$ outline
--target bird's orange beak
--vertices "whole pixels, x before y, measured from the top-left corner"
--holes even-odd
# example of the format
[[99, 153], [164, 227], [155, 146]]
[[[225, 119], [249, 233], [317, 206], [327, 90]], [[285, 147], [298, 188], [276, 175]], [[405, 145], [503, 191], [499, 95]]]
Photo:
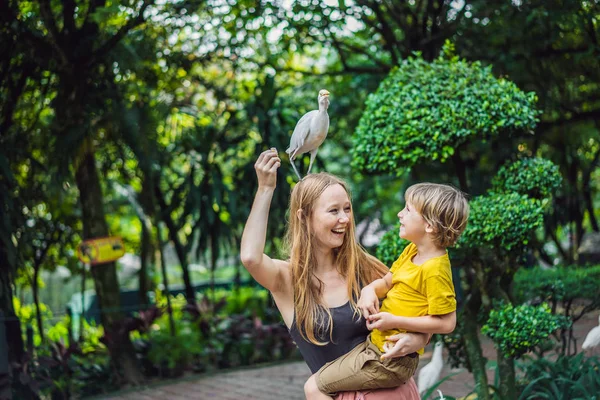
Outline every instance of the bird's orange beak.
[[326, 90], [322, 90], [320, 93], [322, 96], [327, 97], [330, 95], [330, 92]]

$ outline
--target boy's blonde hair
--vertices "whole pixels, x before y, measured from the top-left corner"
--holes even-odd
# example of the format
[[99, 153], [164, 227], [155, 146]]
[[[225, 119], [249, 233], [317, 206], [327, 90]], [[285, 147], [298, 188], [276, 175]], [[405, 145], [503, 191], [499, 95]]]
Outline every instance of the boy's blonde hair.
[[[315, 345], [324, 345], [328, 342], [321, 342], [315, 333], [323, 337], [328, 330], [330, 340], [333, 330], [333, 322], [330, 310], [323, 305], [323, 283], [319, 281], [314, 272], [318, 263], [315, 255], [311, 222], [316, 202], [327, 188], [334, 185], [340, 185], [351, 199], [347, 184], [336, 176], [326, 173], [308, 174], [294, 186], [291, 195], [289, 213], [289, 222], [286, 235], [286, 242], [290, 260], [294, 299], [294, 320], [302, 337]], [[360, 311], [356, 304], [362, 288], [374, 280], [382, 277], [388, 272], [388, 268], [374, 257], [368, 254], [356, 240], [354, 218], [351, 218], [347, 226], [343, 244], [334, 251], [338, 271], [347, 281], [348, 296], [356, 317], [360, 317]], [[297, 217], [297, 210], [301, 210], [302, 218]]]
[[466, 227], [469, 214], [469, 206], [467, 198], [463, 192], [452, 186], [443, 184], [427, 183], [419, 183], [409, 187], [405, 193], [405, 201], [413, 206], [415, 210], [421, 214], [427, 223], [431, 225], [434, 231], [432, 234], [434, 243], [440, 247], [446, 248], [454, 245]]

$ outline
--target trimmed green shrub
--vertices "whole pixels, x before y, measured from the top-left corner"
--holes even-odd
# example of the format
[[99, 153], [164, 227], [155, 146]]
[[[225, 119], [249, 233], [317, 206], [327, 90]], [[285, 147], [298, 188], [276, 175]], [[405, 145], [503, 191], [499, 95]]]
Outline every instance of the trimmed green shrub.
[[552, 314], [548, 306], [544, 304], [538, 307], [525, 305], [514, 306], [510, 304], [506, 305], [501, 305], [491, 311], [487, 322], [482, 329], [482, 333], [490, 337], [507, 358], [518, 358], [545, 342], [553, 332], [563, 327], [569, 326], [570, 322], [562, 316]]
[[514, 193], [506, 194], [492, 194], [475, 198], [470, 202], [471, 210], [467, 226], [458, 243], [459, 247], [465, 249], [470, 249], [482, 247], [492, 248], [501, 253], [509, 253], [528, 244], [531, 237], [537, 228], [541, 227], [543, 223], [543, 210], [537, 201], [526, 196]]
[[405, 60], [384, 79], [376, 92], [367, 97], [366, 107], [353, 138], [353, 166], [364, 172], [402, 174], [401, 167], [408, 167], [424, 161], [437, 160], [444, 162], [454, 154], [454, 149], [477, 136], [478, 140], [500, 135], [534, 130], [539, 112], [535, 108], [536, 97], [535, 93], [524, 93], [513, 82], [493, 76], [491, 66], [485, 67], [478, 62], [469, 62], [448, 54], [452, 52], [451, 45], [446, 44], [443, 55], [431, 63], [424, 60], [418, 54]]
[[492, 181], [494, 191], [500, 193], [519, 193], [537, 199], [541, 199], [548, 198], [560, 187], [562, 180], [558, 166], [554, 164], [550, 161], [542, 158], [525, 158], [514, 162], [510, 162], [501, 167]]
[[533, 300], [544, 301], [554, 306], [560, 304], [564, 306], [568, 302], [572, 302], [578, 299], [592, 301], [587, 303], [591, 306], [595, 304], [595, 308], [600, 308], [600, 266], [586, 267], [562, 267], [543, 269], [539, 267], [528, 269], [522, 269], [517, 272], [514, 278], [513, 294], [518, 302], [524, 302]]

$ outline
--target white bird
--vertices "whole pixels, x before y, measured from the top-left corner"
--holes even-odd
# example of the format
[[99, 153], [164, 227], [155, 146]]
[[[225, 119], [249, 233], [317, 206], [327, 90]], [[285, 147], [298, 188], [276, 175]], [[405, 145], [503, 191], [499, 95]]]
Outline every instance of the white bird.
[[323, 89], [319, 91], [318, 100], [319, 109], [311, 111], [302, 116], [295, 127], [291, 139], [290, 144], [286, 152], [289, 156], [293, 168], [299, 179], [302, 179], [294, 163], [296, 157], [305, 153], [310, 153], [310, 162], [307, 174], [309, 174], [318, 151], [319, 146], [323, 143], [327, 135], [329, 126], [329, 117], [327, 111], [329, 104], [329, 92]]
[[434, 385], [439, 381], [444, 364], [442, 352], [443, 350], [443, 343], [439, 340], [435, 345], [431, 361], [419, 371], [418, 380], [418, 390], [421, 395]]
[[597, 347], [600, 343], [600, 315], [599, 317], [599, 326], [592, 328], [586, 336], [586, 337], [582, 345], [582, 350], [593, 349], [591, 348]]

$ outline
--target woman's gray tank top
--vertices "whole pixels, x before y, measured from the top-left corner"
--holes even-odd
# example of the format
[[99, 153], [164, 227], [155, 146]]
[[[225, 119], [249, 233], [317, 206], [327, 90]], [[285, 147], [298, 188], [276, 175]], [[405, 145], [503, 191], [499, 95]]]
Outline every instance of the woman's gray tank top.
[[329, 340], [329, 329], [326, 329], [325, 334], [317, 337], [318, 341], [329, 342], [325, 346], [319, 346], [314, 344], [302, 337], [296, 325], [295, 316], [289, 333], [295, 342], [302, 356], [312, 372], [313, 373], [317, 372], [323, 365], [347, 353], [360, 343], [364, 342], [370, 331], [366, 327], [366, 323], [364, 317], [356, 318], [349, 301], [345, 305], [329, 309], [332, 315], [333, 323], [332, 341]]

